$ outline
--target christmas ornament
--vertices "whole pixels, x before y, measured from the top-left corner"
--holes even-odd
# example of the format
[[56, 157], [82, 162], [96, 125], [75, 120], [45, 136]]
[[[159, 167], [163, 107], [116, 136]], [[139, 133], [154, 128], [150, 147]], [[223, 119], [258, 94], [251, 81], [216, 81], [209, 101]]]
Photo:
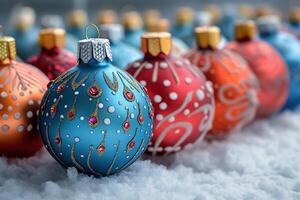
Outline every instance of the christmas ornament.
[[293, 8], [295, 9], [291, 10], [289, 17], [290, 26], [292, 30], [294, 35], [296, 35], [299, 40], [300, 38], [300, 8]]
[[133, 60], [139, 59], [143, 56], [141, 52], [133, 47], [122, 42], [122, 40], [124, 36], [124, 31], [121, 25], [117, 24], [108, 24], [100, 26], [100, 35], [104, 38], [106, 38], [110, 40], [112, 53], [113, 53], [114, 57], [112, 64], [117, 67], [122, 68], [126, 67], [129, 63], [135, 61]]
[[218, 25], [220, 28], [222, 33], [225, 37], [225, 38], [229, 40], [233, 40], [234, 38], [234, 26], [238, 18], [237, 14], [233, 8], [227, 7], [227, 8], [223, 13], [223, 15], [221, 19], [218, 24]]
[[118, 172], [129, 166], [138, 159], [147, 147], [152, 135], [153, 121], [153, 110], [149, 99], [143, 87], [127, 73], [115, 67], [110, 63], [112, 56], [109, 41], [106, 39], [98, 38], [96, 39], [87, 39], [79, 41], [78, 46], [78, 65], [58, 77], [49, 87], [43, 98], [40, 109], [39, 122], [39, 126], [43, 142], [50, 153], [60, 164], [66, 167], [75, 167], [81, 172], [92, 175], [99, 176], [107, 176]]
[[45, 75], [37, 69], [32, 66], [15, 60], [16, 56], [16, 46], [14, 38], [13, 37], [0, 37], [0, 117], [1, 115], [0, 124], [0, 155], [11, 157], [25, 157], [34, 155], [42, 146], [40, 138], [37, 129], [37, 114], [38, 108], [47, 84], [49, 81]]
[[278, 17], [272, 16], [268, 16], [266, 17], [262, 17], [258, 19], [257, 23], [260, 35], [261, 38], [273, 46], [281, 55], [285, 61], [288, 67], [289, 71], [290, 86], [289, 89], [289, 95], [284, 108], [291, 109], [295, 108], [296, 106], [300, 104], [300, 89], [299, 91], [300, 83], [300, 73], [299, 75], [300, 67], [300, 59], [299, 55], [300, 49], [300, 45], [297, 39], [292, 35], [285, 32], [280, 32], [280, 21]]
[[63, 29], [55, 28], [50, 28], [46, 29], [41, 29], [39, 39], [42, 50], [39, 55], [34, 55], [27, 60], [27, 63], [31, 64], [37, 67], [41, 70], [47, 75], [50, 80], [54, 79], [67, 70], [72, 67], [76, 65], [77, 61], [76, 56], [72, 54], [72, 53], [68, 51], [63, 49], [65, 44], [65, 32]]
[[153, 103], [155, 112], [155, 128], [153, 137], [147, 151], [153, 155], [166, 155], [181, 150], [187, 145], [194, 143], [197, 139], [200, 140], [204, 137], [211, 126], [213, 118], [214, 109], [213, 92], [211, 87], [201, 72], [195, 68], [186, 60], [169, 55], [171, 50], [171, 37], [169, 33], [147, 33], [142, 36], [142, 49], [145, 54], [144, 58], [135, 62], [127, 67], [127, 71], [140, 81], [140, 83], [146, 86], [150, 97]]
[[125, 29], [125, 36], [124, 41], [129, 44], [138, 49], [140, 49], [140, 39], [141, 37], [144, 32], [143, 27], [143, 22], [141, 16], [136, 12], [128, 12], [130, 13], [126, 13], [123, 17], [123, 25]]
[[253, 21], [249, 21], [245, 22], [241, 22], [236, 24], [235, 29], [235, 35], [236, 41], [230, 42], [226, 47], [226, 48], [235, 52], [242, 56], [247, 62], [252, 70], [255, 74], [258, 80], [259, 84], [258, 92], [259, 106], [256, 114], [258, 118], [259, 117], [266, 117], [280, 110], [284, 104], [287, 98], [288, 94], [289, 83], [288, 70], [283, 60], [276, 50], [272, 48], [269, 44], [255, 38], [256, 34], [256, 27]]
[[247, 4], [243, 4], [239, 6], [239, 18], [243, 20], [250, 20], [254, 18], [255, 11], [253, 7], [250, 5]]
[[258, 103], [256, 96], [256, 88], [257, 84], [256, 79], [253, 73], [249, 68], [246, 62], [238, 55], [228, 50], [217, 49], [217, 46], [220, 40], [220, 30], [216, 27], [200, 27], [195, 30], [196, 39], [198, 47], [188, 52], [188, 53], [184, 56], [199, 68], [213, 84], [215, 103], [215, 115], [212, 130], [208, 133], [207, 138], [220, 138], [226, 136], [226, 132], [243, 127], [247, 123], [251, 122], [255, 115]]
[[[175, 37], [173, 37], [172, 40], [172, 54], [175, 56], [180, 56], [184, 53], [188, 51], [188, 46], [181, 40]], [[160, 19], [153, 24], [148, 26], [148, 32], [168, 32], [169, 30], [169, 21], [166, 19]]]
[[159, 10], [155, 9], [148, 9], [150, 10], [146, 10], [144, 13], [144, 22], [146, 30], [148, 30], [151, 25], [161, 18], [161, 15]]
[[86, 25], [88, 20], [87, 13], [83, 10], [75, 10], [71, 12], [68, 18], [69, 24], [69, 28], [68, 26], [67, 32], [74, 36], [75, 37], [79, 40], [83, 39], [84, 38], [85, 28]]
[[[65, 25], [63, 20], [61, 16], [57, 15], [45, 15], [41, 18], [41, 22], [42, 28], [60, 28], [64, 29]], [[65, 49], [71, 51], [72, 53], [76, 53], [77, 49], [77, 38], [70, 34], [66, 33], [65, 36]], [[36, 53], [38, 52], [37, 50]]]
[[193, 37], [194, 21], [194, 13], [192, 9], [188, 7], [182, 7], [178, 9], [176, 15], [176, 23], [172, 31], [173, 36], [174, 36], [185, 42], [187, 44], [191, 44], [189, 43], [193, 42], [192, 37]]
[[101, 25], [106, 24], [114, 24], [118, 22], [118, 16], [116, 12], [112, 10], [108, 9], [107, 10], [103, 10], [99, 11], [97, 19], [97, 24]]
[[22, 7], [13, 11], [12, 19], [13, 27], [14, 27], [10, 35], [16, 39], [16, 46], [18, 54], [19, 57], [24, 60], [26, 59], [35, 53], [38, 48], [38, 45], [36, 39], [38, 36], [38, 29], [39, 29], [35, 24], [35, 12], [32, 8], [28, 7]]

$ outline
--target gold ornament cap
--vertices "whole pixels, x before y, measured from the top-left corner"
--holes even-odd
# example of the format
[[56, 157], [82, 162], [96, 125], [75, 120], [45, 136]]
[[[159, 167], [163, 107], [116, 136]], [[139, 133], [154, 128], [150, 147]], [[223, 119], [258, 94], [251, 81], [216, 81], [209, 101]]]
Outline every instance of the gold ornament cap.
[[213, 24], [219, 21], [221, 17], [221, 12], [218, 6], [214, 4], [209, 4], [211, 5], [207, 5], [204, 10], [210, 13], [212, 17], [212, 22]]
[[237, 22], [235, 26], [235, 39], [238, 41], [252, 40], [255, 37], [256, 33], [256, 26], [254, 22], [252, 21], [247, 21], [245, 22]]
[[147, 31], [148, 29], [149, 25], [150, 26], [158, 20], [159, 20], [161, 16], [159, 10], [154, 9], [150, 9], [150, 10], [145, 11], [144, 16], [144, 21]]
[[261, 5], [263, 6], [258, 7], [255, 12], [256, 19], [257, 18], [271, 15], [273, 14], [273, 9], [270, 7], [266, 5]]
[[86, 25], [88, 20], [87, 13], [83, 10], [73, 10], [70, 14], [68, 18], [69, 24], [74, 27], [81, 27]]
[[112, 10], [108, 10], [110, 9], [106, 10], [101, 10], [98, 15], [98, 19], [97, 20], [98, 24], [113, 24], [117, 23], [118, 19], [118, 16], [116, 12]]
[[41, 47], [49, 50], [55, 48], [64, 48], [65, 44], [65, 33], [64, 29], [58, 28], [48, 28], [40, 30], [39, 39], [40, 45]]
[[13, 37], [5, 36], [0, 36], [0, 62], [2, 62], [6, 60], [14, 60], [16, 57], [16, 46], [15, 39]]
[[125, 29], [137, 29], [142, 28], [143, 24], [143, 21], [141, 15], [137, 12], [133, 11], [131, 12], [125, 13], [123, 16], [123, 25]]
[[195, 35], [198, 48], [203, 49], [216, 49], [220, 41], [220, 30], [218, 27], [214, 26], [209, 26], [211, 27], [197, 27], [195, 30]]
[[189, 7], [182, 7], [178, 9], [176, 15], [176, 20], [177, 24], [184, 24], [192, 22], [194, 19], [194, 14], [193, 10]]
[[292, 23], [299, 23], [300, 21], [300, 7], [299, 7], [292, 9], [290, 12], [289, 17], [289, 21]]
[[162, 18], [164, 19], [159, 19], [148, 25], [148, 27], [147, 27], [149, 32], [169, 32], [169, 21], [170, 20], [166, 19]]
[[154, 32], [152, 33], [146, 33], [142, 35], [141, 40], [141, 49], [144, 53], [145, 54], [149, 54], [153, 56], [157, 56], [161, 53], [166, 54], [164, 55], [169, 55], [172, 47], [171, 34], [167, 32]]
[[247, 4], [242, 4], [239, 8], [239, 14], [242, 18], [243, 17], [250, 19], [253, 18], [254, 14], [254, 8], [251, 6]]

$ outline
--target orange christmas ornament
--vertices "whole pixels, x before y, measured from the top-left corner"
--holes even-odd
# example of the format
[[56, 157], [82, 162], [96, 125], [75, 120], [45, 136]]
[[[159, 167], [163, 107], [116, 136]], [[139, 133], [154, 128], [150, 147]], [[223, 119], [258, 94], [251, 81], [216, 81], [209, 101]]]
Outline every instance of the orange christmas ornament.
[[214, 90], [215, 106], [215, 116], [212, 129], [207, 136], [208, 139], [215, 138], [221, 138], [227, 135], [229, 131], [240, 128], [252, 121], [255, 115], [258, 103], [256, 94], [257, 80], [247, 64], [239, 55], [227, 50], [218, 49], [217, 46], [220, 41], [220, 30], [216, 27], [201, 27], [195, 29], [195, 34], [198, 47], [188, 52], [185, 56], [205, 74], [208, 80], [212, 82]]
[[42, 146], [39, 134], [37, 128], [37, 112], [47, 84], [49, 81], [47, 77], [40, 71], [32, 66], [15, 60], [16, 56], [16, 46], [14, 38], [10, 37], [0, 37], [0, 156], [2, 155], [10, 157], [26, 157], [35, 154]]
[[255, 74], [259, 82], [258, 96], [259, 102], [259, 107], [256, 116], [259, 117], [266, 117], [280, 110], [283, 106], [286, 101], [288, 94], [289, 88], [289, 84], [288, 69], [280, 55], [268, 44], [266, 42], [256, 39], [255, 40], [256, 32], [256, 27], [253, 21], [246, 22], [241, 22], [236, 24], [235, 29], [235, 35], [236, 41], [230, 42], [226, 47], [226, 48], [235, 52], [242, 56], [248, 63], [250, 67]]

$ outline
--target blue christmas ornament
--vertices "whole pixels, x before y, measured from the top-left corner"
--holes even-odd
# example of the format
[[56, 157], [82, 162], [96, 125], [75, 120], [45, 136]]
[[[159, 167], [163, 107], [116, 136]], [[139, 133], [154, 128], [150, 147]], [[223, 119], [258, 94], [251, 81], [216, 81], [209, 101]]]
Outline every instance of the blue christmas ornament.
[[43, 142], [50, 153], [59, 163], [65, 167], [76, 167], [79, 171], [90, 175], [101, 176], [107, 176], [119, 172], [132, 164], [140, 157], [147, 147], [152, 135], [153, 125], [153, 108], [144, 88], [131, 76], [124, 71], [115, 67], [110, 63], [112, 57], [109, 40], [98, 38], [96, 39], [87, 39], [79, 41], [78, 46], [78, 60], [79, 64], [60, 76], [52, 82], [44, 96], [41, 105], [39, 113], [39, 128]]
[[32, 55], [38, 52], [39, 51], [39, 47], [37, 41], [37, 40], [39, 33], [39, 28], [35, 25], [35, 13], [33, 9], [29, 7], [22, 7], [13, 11], [13, 15], [12, 20], [14, 28], [13, 29], [9, 34], [10, 35], [16, 39], [16, 42], [17, 54], [21, 59], [25, 60]]
[[[68, 18], [69, 25], [67, 29], [67, 32], [75, 37], [79, 40], [80, 40], [84, 39], [85, 27], [87, 23], [88, 19], [86, 12], [83, 10], [73, 10], [70, 14]], [[92, 35], [94, 35], [93, 33]]]
[[129, 12], [123, 15], [123, 25], [125, 29], [125, 33], [124, 42], [138, 49], [140, 49], [141, 43], [141, 37], [145, 31], [144, 32], [143, 26], [143, 22], [142, 18], [138, 12]]
[[235, 12], [231, 11], [227, 11], [222, 17], [218, 24], [218, 25], [220, 28], [223, 35], [229, 40], [233, 40], [234, 38], [234, 28], [235, 24], [238, 19], [238, 18]]
[[[105, 25], [101, 25], [100, 28], [100, 33], [101, 37], [109, 39], [111, 43], [111, 49], [114, 56], [112, 63], [115, 66], [122, 68], [126, 67], [128, 64], [134, 61], [143, 57], [143, 55], [140, 51], [133, 47], [123, 42], [122, 41], [122, 40], [124, 36], [124, 32], [122, 26], [118, 24], [109, 24]], [[140, 37], [139, 40], [140, 42]]]
[[296, 107], [296, 106], [300, 104], [300, 73], [300, 44], [296, 38], [292, 35], [288, 33], [284, 32], [280, 32], [280, 21], [277, 17], [273, 16], [269, 16], [267, 17], [261, 17], [257, 22], [258, 27], [261, 38], [266, 41], [270, 44], [281, 54], [285, 61], [289, 69], [290, 83], [289, 91], [289, 95], [286, 103], [283, 109], [292, 109]]

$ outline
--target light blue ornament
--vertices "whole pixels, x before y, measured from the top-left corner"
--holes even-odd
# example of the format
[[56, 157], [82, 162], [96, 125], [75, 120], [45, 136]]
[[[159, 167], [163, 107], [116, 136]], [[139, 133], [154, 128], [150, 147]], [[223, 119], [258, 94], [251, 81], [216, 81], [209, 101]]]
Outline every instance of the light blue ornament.
[[171, 32], [173, 37], [176, 37], [181, 40], [189, 46], [190, 46], [191, 48], [194, 43], [194, 24], [192, 20], [191, 22], [180, 24], [176, 24]]
[[289, 69], [290, 84], [289, 91], [289, 95], [286, 103], [283, 109], [292, 109], [300, 104], [300, 68], [300, 44], [296, 38], [292, 35], [288, 33], [284, 32], [280, 32], [280, 20], [274, 16], [270, 17], [263, 17], [259, 19], [257, 23], [260, 35], [260, 39], [261, 38], [266, 41], [274, 47], [281, 55], [284, 59]]
[[39, 128], [43, 142], [50, 153], [60, 164], [66, 167], [76, 167], [79, 171], [90, 175], [101, 176], [106, 176], [114, 174], [126, 168], [136, 161], [146, 149], [151, 139], [153, 127], [153, 108], [144, 88], [131, 76], [122, 70], [115, 67], [111, 64], [112, 56], [109, 41], [106, 39], [99, 38], [97, 39], [87, 39], [79, 41], [78, 48], [79, 64], [57, 78], [49, 87], [43, 98], [40, 109], [39, 122]]
[[24, 30], [15, 29], [9, 34], [16, 39], [16, 43], [17, 55], [23, 60], [25, 60], [31, 56], [39, 52], [39, 46], [37, 41], [39, 30], [40, 29], [36, 26], [31, 26], [33, 27], [28, 27], [28, 29]]
[[227, 11], [222, 17], [218, 25], [220, 28], [223, 35], [229, 40], [233, 40], [234, 38], [234, 27], [238, 19], [238, 18], [235, 12], [231, 12]]
[[125, 31], [125, 35], [124, 42], [136, 48], [136, 49], [140, 49], [141, 45], [141, 37], [145, 31], [141, 28], [137, 29], [129, 29]]
[[[111, 49], [114, 56], [114, 58], [112, 62], [112, 64], [120, 68], [124, 68], [125, 67], [130, 63], [134, 61], [142, 58], [143, 56], [142, 52], [131, 46], [126, 44], [127, 43], [122, 42], [122, 39], [124, 39], [124, 31], [121, 25], [117, 24], [108, 24], [106, 25], [101, 25], [100, 28], [100, 33], [101, 37], [109, 39], [111, 43]], [[141, 40], [139, 37], [139, 41]]]

